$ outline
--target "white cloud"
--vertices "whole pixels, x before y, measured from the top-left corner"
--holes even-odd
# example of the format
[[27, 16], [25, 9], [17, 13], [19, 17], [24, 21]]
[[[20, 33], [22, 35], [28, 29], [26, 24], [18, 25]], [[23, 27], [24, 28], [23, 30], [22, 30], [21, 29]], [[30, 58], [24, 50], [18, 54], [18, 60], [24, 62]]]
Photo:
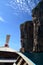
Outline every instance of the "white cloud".
[[[40, 0], [10, 0], [7, 5], [8, 6], [9, 6], [14, 10], [18, 11], [19, 13], [20, 11], [23, 12], [21, 11], [26, 12], [31, 15], [32, 13], [32, 9], [36, 6], [39, 1]], [[31, 5], [32, 5], [32, 6], [31, 7]]]
[[4, 18], [0, 16], [0, 20], [1, 22], [5, 22]]

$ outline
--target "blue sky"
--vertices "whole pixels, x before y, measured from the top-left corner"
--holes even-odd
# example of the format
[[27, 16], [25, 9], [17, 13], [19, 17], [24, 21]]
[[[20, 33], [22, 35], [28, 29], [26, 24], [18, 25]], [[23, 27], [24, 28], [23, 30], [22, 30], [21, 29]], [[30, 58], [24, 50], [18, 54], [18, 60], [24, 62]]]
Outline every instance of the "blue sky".
[[[20, 43], [20, 24], [26, 21], [31, 20], [32, 20], [31, 12], [34, 7], [38, 1], [39, 0], [36, 0], [36, 3], [32, 2], [31, 3], [31, 4], [30, 3], [30, 1], [28, 0], [24, 1], [26, 0], [0, 0], [0, 46], [4, 46], [6, 39], [6, 35], [8, 34], [12, 35], [11, 36], [9, 43], [9, 46], [14, 49], [17, 50], [19, 50], [21, 46]], [[32, 6], [30, 5], [33, 4], [32, 5]]]

